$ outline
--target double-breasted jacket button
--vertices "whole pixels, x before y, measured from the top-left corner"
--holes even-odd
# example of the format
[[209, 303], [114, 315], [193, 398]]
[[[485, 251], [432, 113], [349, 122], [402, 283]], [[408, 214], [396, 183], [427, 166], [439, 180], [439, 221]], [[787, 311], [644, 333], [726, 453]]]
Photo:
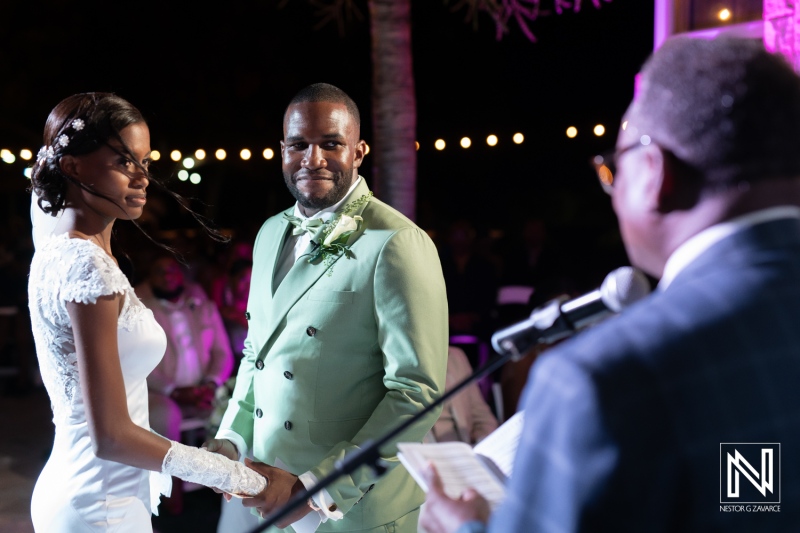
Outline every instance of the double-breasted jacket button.
[[311, 337], [315, 336], [315, 335], [317, 331], [315, 327], [311, 326], [309, 326], [306, 330], [307, 335]]
[[258, 370], [262, 370], [264, 368], [264, 364], [263, 360], [260, 359], [256, 361], [255, 365]]
[[283, 374], [286, 379], [291, 380], [293, 379], [293, 375], [291, 372], [287, 371], [286, 370]]
[[248, 319], [248, 322], [251, 318], [251, 314], [249, 312], [245, 312], [244, 315], [247, 321]]
[[257, 418], [261, 418], [263, 415], [263, 411], [259, 408], [258, 407], [255, 411], [255, 415]]
[[292, 423], [289, 421], [285, 421], [284, 426], [286, 430], [291, 430], [292, 428]]

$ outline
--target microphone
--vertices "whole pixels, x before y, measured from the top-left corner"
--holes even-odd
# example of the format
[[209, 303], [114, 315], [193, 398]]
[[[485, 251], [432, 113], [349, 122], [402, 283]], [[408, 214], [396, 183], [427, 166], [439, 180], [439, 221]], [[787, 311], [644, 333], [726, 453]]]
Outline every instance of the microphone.
[[580, 330], [605, 318], [611, 314], [616, 313], [648, 295], [651, 291], [649, 282], [642, 272], [632, 267], [621, 267], [608, 274], [599, 288], [575, 299], [565, 302], [561, 299], [555, 299], [534, 310], [529, 318], [496, 332], [492, 337], [491, 344], [498, 354], [512, 354], [512, 360], [519, 360], [529, 348], [540, 343], [549, 344], [569, 336]]

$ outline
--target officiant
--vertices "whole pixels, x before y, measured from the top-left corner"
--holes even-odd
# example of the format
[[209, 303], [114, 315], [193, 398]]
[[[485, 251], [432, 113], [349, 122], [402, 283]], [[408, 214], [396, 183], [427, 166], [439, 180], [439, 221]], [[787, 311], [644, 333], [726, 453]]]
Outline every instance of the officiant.
[[[598, 532], [800, 531], [800, 460], [795, 452], [780, 455], [780, 450], [800, 450], [800, 427], [797, 423], [800, 400], [800, 334], [792, 322], [800, 311], [800, 78], [782, 56], [766, 52], [760, 40], [723, 38], [709, 40], [677, 36], [665, 42], [644, 65], [635, 96], [622, 121], [615, 152], [597, 160], [598, 176], [610, 196], [630, 261], [660, 281], [657, 291], [609, 320], [549, 350], [534, 363], [523, 398], [524, 426], [505, 500], [490, 517], [487, 502], [472, 490], [455, 499], [447, 497], [434, 470], [428, 470], [429, 494], [421, 522], [429, 533]], [[760, 484], [743, 478], [730, 465], [734, 454], [738, 463], [762, 465]], [[787, 505], [719, 505], [781, 502]], [[747, 512], [728, 512], [724, 508], [747, 507]]]

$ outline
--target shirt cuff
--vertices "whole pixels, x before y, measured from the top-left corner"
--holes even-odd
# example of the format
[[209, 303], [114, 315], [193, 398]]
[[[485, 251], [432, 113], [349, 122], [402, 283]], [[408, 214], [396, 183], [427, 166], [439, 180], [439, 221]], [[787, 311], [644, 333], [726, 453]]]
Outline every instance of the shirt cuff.
[[169, 397], [175, 389], [177, 387], [171, 384], [161, 387], [156, 387], [158, 386], [148, 384], [148, 391], [156, 393], [165, 396]]
[[[320, 509], [317, 511], [322, 521], [325, 522], [329, 519], [333, 521], [337, 521], [343, 518], [343, 513], [339, 510], [337, 505], [327, 490], [323, 488], [320, 492], [312, 495], [312, 499]], [[298, 476], [301, 482], [307, 490], [311, 489], [319, 482], [311, 472], [307, 472]]]
[[235, 445], [239, 454], [238, 460], [241, 461], [247, 456], [249, 449], [243, 437], [229, 429], [220, 429], [214, 438], [221, 439], [228, 439]]
[[207, 376], [202, 379], [202, 380], [200, 384], [202, 385], [209, 384], [209, 383], [215, 385], [213, 386], [218, 387], [223, 383], [216, 377]]
[[482, 522], [475, 520], [471, 521], [463, 524], [457, 529], [455, 533], [486, 533], [486, 525]]

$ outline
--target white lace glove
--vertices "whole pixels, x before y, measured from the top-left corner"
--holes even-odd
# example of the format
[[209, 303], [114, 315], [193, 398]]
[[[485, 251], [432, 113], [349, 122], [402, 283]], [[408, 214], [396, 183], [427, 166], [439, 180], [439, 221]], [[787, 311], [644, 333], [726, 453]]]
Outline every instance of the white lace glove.
[[266, 488], [267, 480], [262, 476], [239, 462], [233, 461], [221, 455], [203, 449], [187, 446], [171, 440], [171, 446], [164, 458], [162, 465], [162, 472], [179, 478], [188, 481], [219, 489], [230, 494], [241, 496], [255, 496]]

